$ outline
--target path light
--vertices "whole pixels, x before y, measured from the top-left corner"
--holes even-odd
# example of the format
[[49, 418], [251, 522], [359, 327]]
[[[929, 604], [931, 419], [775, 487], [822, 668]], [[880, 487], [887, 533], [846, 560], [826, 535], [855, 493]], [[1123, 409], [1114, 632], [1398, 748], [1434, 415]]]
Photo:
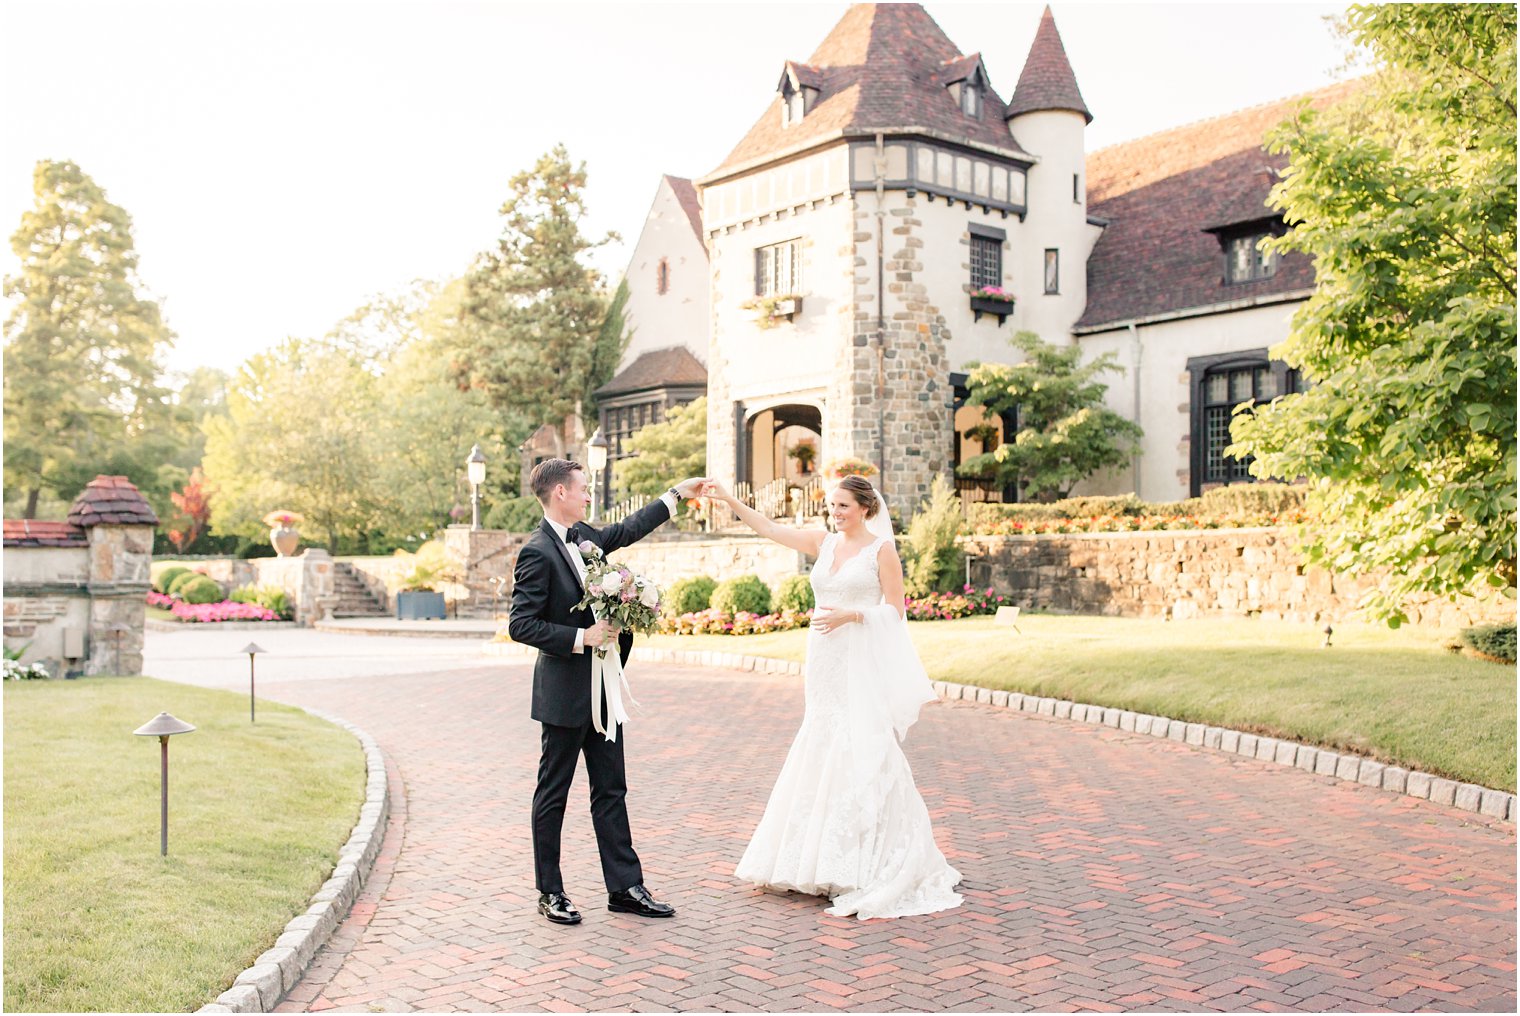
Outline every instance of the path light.
[[1323, 648], [1329, 648], [1332, 644], [1331, 640], [1333, 632], [1333, 629], [1331, 625], [1327, 624], [1323, 630], [1324, 637]]
[[255, 655], [266, 652], [255, 643], [251, 642], [240, 651], [249, 655], [250, 669], [250, 723], [255, 722], [255, 707], [254, 700], [255, 678]]
[[161, 856], [167, 856], [168, 782], [168, 742], [170, 736], [195, 731], [195, 726], [179, 720], [167, 712], [162, 712], [151, 721], [134, 731], [135, 736], [158, 736], [161, 746]]
[[597, 428], [587, 445], [587, 464], [591, 473], [593, 490], [592, 511], [591, 521], [597, 521], [600, 496], [599, 482], [602, 478], [602, 472], [608, 463], [608, 444], [600, 428]]
[[471, 497], [472, 509], [472, 530], [480, 530], [479, 503], [479, 488], [485, 482], [486, 460], [478, 444], [475, 444], [466, 462], [467, 468], [467, 476], [472, 489]]

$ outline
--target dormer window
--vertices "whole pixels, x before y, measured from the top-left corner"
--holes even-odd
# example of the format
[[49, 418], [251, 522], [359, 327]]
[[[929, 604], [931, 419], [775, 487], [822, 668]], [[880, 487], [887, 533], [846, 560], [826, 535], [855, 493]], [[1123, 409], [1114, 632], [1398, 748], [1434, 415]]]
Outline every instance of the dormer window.
[[1272, 278], [1278, 269], [1279, 257], [1276, 251], [1260, 249], [1264, 241], [1285, 234], [1286, 226], [1281, 219], [1268, 217], [1259, 219], [1207, 227], [1204, 231], [1215, 235], [1220, 244], [1223, 260], [1223, 284], [1230, 285], [1252, 282]]
[[817, 100], [820, 91], [817, 71], [805, 65], [788, 62], [778, 85], [778, 91], [781, 97], [781, 123], [784, 128], [801, 122]]
[[980, 119], [982, 108], [982, 91], [977, 77], [972, 77], [961, 84], [960, 103], [962, 112], [970, 117]]
[[783, 96], [782, 122], [785, 127], [802, 121], [805, 111], [805, 101], [801, 90], [797, 89]]

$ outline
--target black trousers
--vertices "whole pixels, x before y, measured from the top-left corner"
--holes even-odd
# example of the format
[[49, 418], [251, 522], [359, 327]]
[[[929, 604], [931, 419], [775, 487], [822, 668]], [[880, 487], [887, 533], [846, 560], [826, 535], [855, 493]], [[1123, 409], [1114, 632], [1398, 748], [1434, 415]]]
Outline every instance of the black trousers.
[[532, 824], [536, 883], [540, 893], [564, 892], [560, 866], [561, 838], [564, 813], [579, 754], [584, 754], [590, 786], [590, 808], [605, 883], [610, 893], [643, 883], [642, 867], [632, 845], [626, 806], [626, 783], [623, 748], [627, 728], [619, 728], [617, 742], [609, 742], [593, 728], [589, 718], [577, 728], [542, 723], [542, 752], [532, 811]]

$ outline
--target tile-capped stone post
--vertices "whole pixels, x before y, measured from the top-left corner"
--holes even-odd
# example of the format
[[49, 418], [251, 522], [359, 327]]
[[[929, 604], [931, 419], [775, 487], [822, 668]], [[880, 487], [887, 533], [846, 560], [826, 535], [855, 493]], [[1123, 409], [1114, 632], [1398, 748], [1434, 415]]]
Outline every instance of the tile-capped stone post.
[[90, 598], [86, 675], [129, 675], [141, 673], [146, 594], [149, 590], [153, 532], [159, 521], [155, 512], [128, 477], [99, 475], [89, 483], [70, 508], [68, 523], [86, 531], [89, 544], [89, 571], [87, 588]]

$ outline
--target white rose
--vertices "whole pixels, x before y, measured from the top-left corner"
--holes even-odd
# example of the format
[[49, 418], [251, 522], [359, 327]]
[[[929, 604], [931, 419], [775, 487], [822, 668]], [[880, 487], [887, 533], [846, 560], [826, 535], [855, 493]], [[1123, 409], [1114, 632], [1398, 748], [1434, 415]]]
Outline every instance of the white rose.
[[645, 584], [642, 588], [639, 596], [641, 603], [647, 607], [652, 608], [656, 607], [659, 602], [659, 591], [653, 584]]
[[611, 571], [604, 576], [601, 583], [601, 587], [605, 595], [614, 595], [620, 592], [622, 585], [622, 577], [620, 573], [616, 571]]

